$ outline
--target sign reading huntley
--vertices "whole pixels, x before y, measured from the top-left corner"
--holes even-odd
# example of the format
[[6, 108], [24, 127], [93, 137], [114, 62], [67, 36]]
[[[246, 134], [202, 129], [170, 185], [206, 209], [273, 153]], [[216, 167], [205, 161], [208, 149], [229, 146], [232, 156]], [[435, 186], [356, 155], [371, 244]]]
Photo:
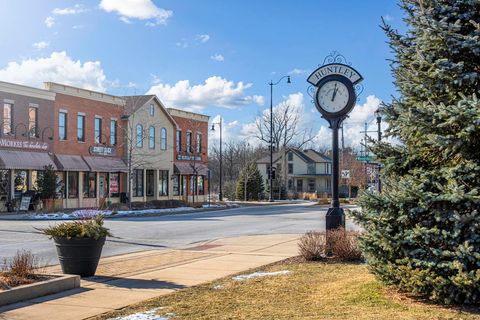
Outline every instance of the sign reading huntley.
[[89, 150], [90, 154], [94, 155], [105, 156], [115, 156], [116, 154], [116, 149], [115, 147], [97, 146], [90, 146]]
[[38, 150], [42, 150], [44, 151], [48, 149], [48, 145], [46, 142], [32, 141], [25, 141], [8, 139], [4, 138], [0, 138], [0, 147], [14, 148], [21, 149]]

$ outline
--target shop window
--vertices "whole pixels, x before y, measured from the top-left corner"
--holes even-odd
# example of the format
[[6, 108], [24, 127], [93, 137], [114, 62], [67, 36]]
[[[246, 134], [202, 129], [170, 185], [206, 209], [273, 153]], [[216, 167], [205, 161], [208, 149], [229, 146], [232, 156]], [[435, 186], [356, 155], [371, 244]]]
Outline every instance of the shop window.
[[78, 193], [79, 181], [78, 182], [79, 173], [77, 172], [68, 172], [67, 178], [68, 190], [67, 189], [68, 198], [69, 198], [73, 199], [78, 198], [79, 191]]
[[197, 179], [197, 194], [200, 195], [204, 195], [204, 177], [202, 176], [198, 176]]
[[66, 140], [67, 138], [67, 113], [65, 112], [59, 112], [59, 140]]
[[20, 195], [28, 190], [28, 172], [25, 170], [15, 170], [14, 173], [14, 184], [15, 198], [18, 198], [22, 196]]
[[83, 142], [85, 142], [85, 116], [83, 115], [77, 115], [77, 140]]
[[137, 124], [136, 129], [136, 147], [138, 148], [142, 148], [143, 146], [143, 126], [141, 124]]
[[100, 144], [102, 143], [102, 119], [97, 117], [94, 120], [94, 137], [95, 143]]
[[196, 138], [196, 153], [199, 154], [201, 153], [202, 149], [201, 145], [202, 143], [202, 135], [201, 133], [197, 133]]
[[161, 131], [161, 148], [162, 150], [166, 150], [167, 148], [167, 130], [166, 128], [162, 128]]
[[[160, 170], [159, 173], [159, 196], [168, 196], [168, 184], [169, 174], [168, 170]], [[177, 181], [177, 191], [178, 189], [178, 179]]]
[[10, 181], [9, 174], [9, 170], [0, 170], [0, 196], [7, 196], [9, 193], [9, 179]]
[[149, 147], [150, 149], [154, 149], [155, 147], [155, 129], [152, 125], [150, 128], [149, 126]]
[[117, 143], [117, 121], [115, 120], [111, 120], [110, 123], [110, 145], [115, 146]]
[[181, 151], [181, 130], [177, 130], [176, 133], [176, 150], [177, 152]]
[[191, 195], [197, 194], [196, 191], [197, 191], [196, 184], [196, 176], [192, 175], [190, 176], [189, 193]]
[[174, 175], [172, 178], [173, 195], [176, 196], [180, 195], [179, 177], [179, 175]]
[[135, 169], [133, 172], [133, 185], [132, 183], [133, 195], [135, 197], [143, 197], [144, 194], [143, 185], [144, 180], [143, 169]]
[[154, 170], [146, 170], [146, 196], [149, 197], [153, 197], [155, 192], [154, 191], [155, 182], [154, 175]]
[[9, 103], [4, 103], [3, 114], [3, 133], [6, 134], [10, 134], [12, 133], [13, 125], [13, 116], [12, 118], [13, 110], [13, 104]]
[[109, 191], [110, 197], [119, 197], [119, 173], [110, 173], [109, 176]]
[[[56, 179], [57, 185], [56, 194], [56, 198], [60, 199], [65, 197], [65, 182], [64, 184], [65, 178], [65, 173], [63, 172], [56, 172]], [[39, 171], [40, 176], [42, 173], [43, 175], [43, 171]]]
[[192, 152], [192, 132], [187, 132], [186, 149], [187, 152], [190, 153]]
[[187, 188], [188, 186], [187, 181], [187, 177], [188, 176], [184, 175], [182, 177], [181, 195], [187, 195]]
[[97, 184], [96, 173], [94, 172], [85, 172], [83, 176], [83, 197], [86, 198], [96, 198], [96, 192]]
[[28, 117], [29, 117], [28, 127], [29, 137], [34, 137], [32, 138], [38, 137], [38, 108], [36, 107], [29, 107]]

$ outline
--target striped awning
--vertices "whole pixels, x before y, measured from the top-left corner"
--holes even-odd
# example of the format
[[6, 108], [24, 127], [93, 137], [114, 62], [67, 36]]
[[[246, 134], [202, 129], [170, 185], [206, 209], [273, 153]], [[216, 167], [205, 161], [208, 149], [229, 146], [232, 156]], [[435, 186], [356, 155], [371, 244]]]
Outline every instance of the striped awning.
[[55, 154], [54, 156], [54, 160], [56, 164], [58, 169], [62, 171], [90, 171], [90, 169], [86, 162], [85, 162], [81, 156], [77, 155], [65, 155]]
[[4, 150], [0, 150], [0, 168], [5, 169], [21, 169], [40, 170], [44, 170], [44, 166], [52, 165], [55, 170], [58, 168], [48, 153], [42, 152], [28, 152], [24, 151]]
[[83, 158], [88, 165], [91, 171], [98, 172], [128, 172], [128, 169], [124, 161], [121, 159], [113, 157], [106, 157], [84, 156]]

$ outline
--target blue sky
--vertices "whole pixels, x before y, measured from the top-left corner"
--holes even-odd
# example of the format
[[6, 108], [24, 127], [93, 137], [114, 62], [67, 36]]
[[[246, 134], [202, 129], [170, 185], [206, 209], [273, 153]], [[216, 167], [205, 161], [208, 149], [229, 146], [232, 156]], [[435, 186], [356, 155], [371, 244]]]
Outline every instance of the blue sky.
[[329, 140], [326, 124], [314, 110], [306, 91], [308, 86], [305, 79], [332, 50], [340, 51], [364, 77], [364, 91], [359, 98], [358, 105], [346, 125], [348, 143], [355, 145], [360, 141], [359, 129], [364, 121], [369, 121], [380, 100], [388, 101], [395, 92], [387, 60], [392, 56], [386, 42], [386, 37], [379, 26], [382, 16], [395, 26], [402, 29], [402, 15], [395, 1], [329, 1], [317, 0], [287, 1], [283, 0], [241, 1], [209, 0], [201, 1], [117, 0], [62, 1], [4, 0], [0, 2], [1, 39], [0, 62], [0, 80], [38, 86], [44, 81], [55, 81], [120, 95], [156, 93], [166, 105], [204, 113], [215, 119], [223, 115], [228, 130], [227, 137], [244, 138], [251, 136], [253, 119], [269, 106], [269, 82], [289, 73], [292, 77], [292, 85], [282, 83], [274, 88], [274, 105], [284, 102], [298, 104], [297, 111], [302, 114], [302, 125], [312, 127], [317, 134], [316, 144], [326, 144]]

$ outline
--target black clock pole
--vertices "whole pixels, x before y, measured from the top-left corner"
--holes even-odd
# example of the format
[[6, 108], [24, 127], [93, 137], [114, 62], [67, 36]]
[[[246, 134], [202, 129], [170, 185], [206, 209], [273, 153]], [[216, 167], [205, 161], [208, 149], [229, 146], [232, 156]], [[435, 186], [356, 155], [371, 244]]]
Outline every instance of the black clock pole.
[[345, 228], [345, 219], [344, 212], [342, 208], [340, 208], [339, 193], [339, 155], [338, 134], [339, 128], [343, 119], [334, 119], [330, 121], [332, 132], [332, 196], [332, 200], [331, 205], [332, 207], [328, 209], [326, 216], [326, 229], [327, 231], [336, 229], [340, 227]]

